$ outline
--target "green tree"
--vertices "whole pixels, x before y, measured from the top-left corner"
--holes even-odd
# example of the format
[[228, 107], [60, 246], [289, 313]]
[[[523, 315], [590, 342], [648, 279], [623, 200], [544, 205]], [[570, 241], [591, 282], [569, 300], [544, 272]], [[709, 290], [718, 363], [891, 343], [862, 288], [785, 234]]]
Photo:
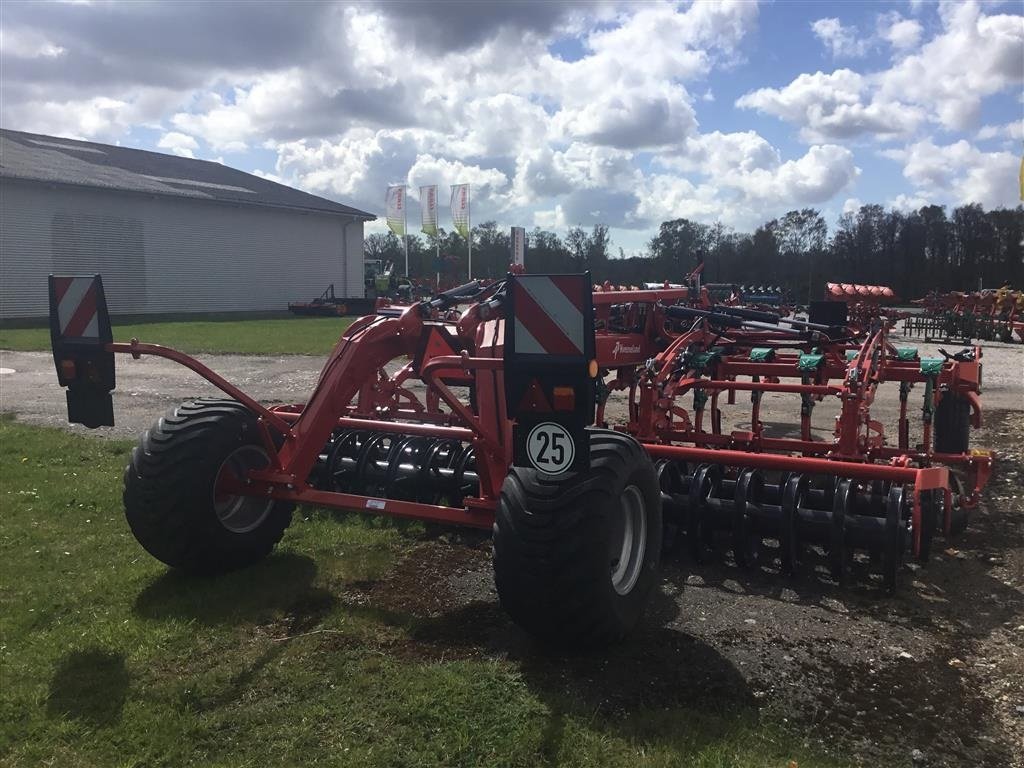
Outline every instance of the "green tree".
[[707, 225], [681, 218], [661, 223], [658, 234], [649, 242], [649, 249], [652, 257], [659, 262], [666, 279], [675, 282], [682, 282], [691, 270], [706, 258], [709, 251], [711, 229]]

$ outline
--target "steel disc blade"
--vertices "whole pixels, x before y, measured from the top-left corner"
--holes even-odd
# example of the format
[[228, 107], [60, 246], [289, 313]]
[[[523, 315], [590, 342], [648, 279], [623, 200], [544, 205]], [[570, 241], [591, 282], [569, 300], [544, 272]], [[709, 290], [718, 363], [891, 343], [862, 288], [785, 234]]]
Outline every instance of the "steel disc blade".
[[764, 486], [763, 475], [759, 470], [747, 469], [740, 474], [736, 484], [732, 525], [732, 541], [734, 555], [737, 565], [743, 568], [755, 568], [759, 565], [761, 545], [761, 535], [757, 529], [756, 522], [750, 514], [752, 506], [761, 504]]
[[845, 478], [839, 481], [833, 500], [828, 559], [831, 577], [841, 583], [845, 582], [848, 572], [850, 550], [846, 545], [845, 538], [846, 518], [851, 512], [854, 492], [852, 480]]
[[906, 542], [906, 526], [904, 496], [904, 489], [899, 486], [893, 486], [890, 490], [886, 500], [886, 522], [884, 532], [885, 539], [882, 550], [882, 566], [883, 588], [888, 594], [894, 592], [897, 586], [899, 573], [902, 563], [904, 550]]

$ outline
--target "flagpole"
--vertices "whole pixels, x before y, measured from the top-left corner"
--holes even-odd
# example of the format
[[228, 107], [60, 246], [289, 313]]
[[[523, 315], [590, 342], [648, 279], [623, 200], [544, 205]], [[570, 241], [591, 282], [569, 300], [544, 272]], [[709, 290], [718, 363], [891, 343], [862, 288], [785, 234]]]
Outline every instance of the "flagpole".
[[407, 214], [408, 210], [408, 199], [407, 186], [406, 189], [403, 209], [404, 221], [403, 230], [404, 234], [403, 238], [404, 242], [405, 260], [405, 277], [409, 279], [409, 264], [408, 241], [408, 218]]
[[466, 187], [467, 193], [467, 219], [468, 241], [468, 280], [472, 282], [472, 236], [471, 213], [471, 187], [468, 183]]

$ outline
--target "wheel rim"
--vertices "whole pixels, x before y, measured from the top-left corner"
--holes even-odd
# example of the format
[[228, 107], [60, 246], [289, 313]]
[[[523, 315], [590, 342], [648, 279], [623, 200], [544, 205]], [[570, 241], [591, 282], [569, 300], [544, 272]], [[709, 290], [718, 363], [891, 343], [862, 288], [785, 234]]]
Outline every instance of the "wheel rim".
[[275, 503], [273, 499], [262, 498], [218, 492], [224, 477], [231, 476], [234, 483], [243, 483], [249, 471], [265, 467], [270, 463], [266, 452], [260, 447], [253, 445], [245, 445], [234, 450], [222, 463], [218, 471], [214, 486], [214, 508], [219, 521], [231, 533], [246, 533], [258, 527], [270, 513]]
[[646, 509], [643, 494], [637, 486], [631, 484], [622, 492], [620, 511], [615, 529], [609, 543], [611, 578], [613, 587], [618, 594], [626, 595], [633, 589], [642, 571], [646, 549], [647, 529]]

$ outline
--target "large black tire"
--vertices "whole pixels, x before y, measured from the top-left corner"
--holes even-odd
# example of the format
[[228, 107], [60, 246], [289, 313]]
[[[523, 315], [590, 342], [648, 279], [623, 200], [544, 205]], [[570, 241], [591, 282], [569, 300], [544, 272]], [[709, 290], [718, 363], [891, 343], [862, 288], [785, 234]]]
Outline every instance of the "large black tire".
[[[502, 606], [516, 623], [542, 642], [560, 647], [587, 648], [621, 640], [637, 623], [656, 583], [662, 542], [662, 512], [657, 474], [651, 459], [632, 437], [608, 430], [589, 429], [591, 461], [590, 471], [554, 476], [521, 467], [513, 467], [504, 481], [497, 510], [493, 549], [495, 581]], [[628, 530], [632, 532], [636, 547], [627, 546]]]
[[970, 404], [966, 399], [952, 393], [945, 393], [939, 402], [934, 414], [935, 444], [936, 451], [942, 453], [966, 453], [969, 448], [970, 426]]
[[194, 400], [174, 408], [142, 436], [125, 471], [123, 499], [127, 521], [136, 539], [150, 554], [170, 566], [197, 573], [222, 572], [247, 566], [267, 556], [280, 540], [291, 521], [292, 503], [242, 496], [215, 496], [215, 485], [221, 470], [239, 474], [241, 470], [267, 465], [267, 457], [260, 440], [255, 415], [234, 400]]

